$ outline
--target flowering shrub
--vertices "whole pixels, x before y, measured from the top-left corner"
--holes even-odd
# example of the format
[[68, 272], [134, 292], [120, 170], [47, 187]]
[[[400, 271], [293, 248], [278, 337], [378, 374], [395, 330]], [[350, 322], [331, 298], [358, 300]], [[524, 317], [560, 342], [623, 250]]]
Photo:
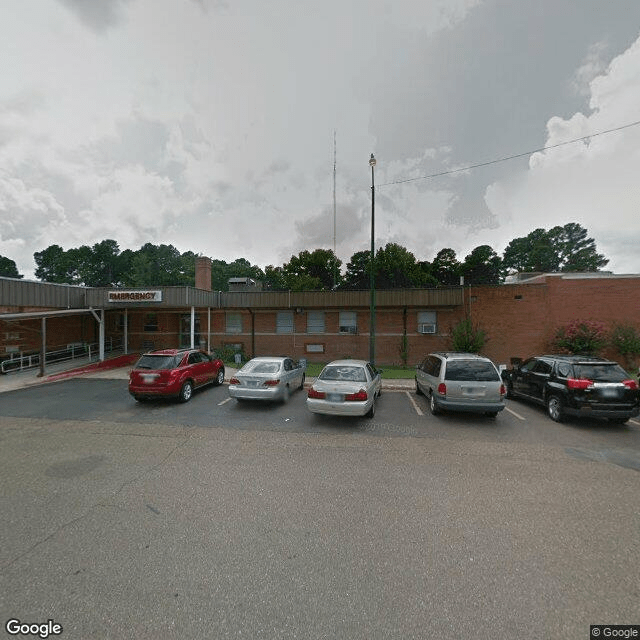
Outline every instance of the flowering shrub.
[[563, 327], [558, 328], [555, 335], [554, 346], [572, 354], [594, 354], [605, 346], [608, 341], [606, 326], [600, 322], [588, 320], [575, 320]]

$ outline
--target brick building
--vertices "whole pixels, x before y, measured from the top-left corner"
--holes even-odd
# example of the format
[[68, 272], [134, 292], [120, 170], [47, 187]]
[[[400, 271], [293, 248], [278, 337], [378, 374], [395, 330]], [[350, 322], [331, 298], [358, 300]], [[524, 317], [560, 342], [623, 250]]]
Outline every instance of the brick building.
[[[196, 267], [196, 287], [163, 287], [141, 290], [78, 287], [0, 278], [0, 359], [15, 358], [29, 354], [92, 345], [93, 351], [102, 359], [106, 345], [118, 347], [129, 353], [160, 348], [195, 345], [211, 351], [227, 348], [242, 350], [246, 355], [285, 354], [323, 362], [342, 357], [367, 358], [369, 353], [369, 291], [276, 292], [259, 290], [253, 282], [234, 282], [234, 292], [211, 291], [210, 261], [200, 257]], [[427, 352], [449, 348], [451, 328], [467, 315], [488, 334], [484, 352], [497, 363], [508, 364], [511, 360], [550, 351], [555, 329], [575, 319], [596, 320], [611, 326], [617, 323], [632, 324], [640, 332], [640, 275], [618, 276], [607, 274], [547, 274], [497, 286], [389, 290], [376, 292], [376, 363], [416, 365]], [[604, 354], [620, 360], [620, 355], [609, 350]]]

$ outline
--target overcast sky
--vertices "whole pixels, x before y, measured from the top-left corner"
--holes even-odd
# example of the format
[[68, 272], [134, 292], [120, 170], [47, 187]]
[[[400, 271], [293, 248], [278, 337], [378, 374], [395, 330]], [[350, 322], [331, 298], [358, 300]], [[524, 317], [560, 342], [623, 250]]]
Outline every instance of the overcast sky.
[[433, 178], [404, 181], [511, 156], [640, 121], [640, 1], [624, 0], [252, 0], [25, 0], [0, 5], [0, 255], [13, 259], [24, 277], [34, 277], [33, 253], [56, 243], [67, 249], [112, 238], [124, 249], [163, 243], [229, 262], [241, 256], [260, 266], [281, 265], [303, 249], [334, 248], [334, 130], [337, 143], [335, 239], [337, 254], [344, 261], [370, 245], [371, 189], [370, 153], [376, 155], [376, 246], [396, 241], [430, 262], [441, 248], [453, 247], [461, 261], [476, 246], [489, 243], [500, 255], [510, 240], [535, 230], [576, 221], [586, 227], [615, 273], [640, 273], [640, 125], [486, 167]]

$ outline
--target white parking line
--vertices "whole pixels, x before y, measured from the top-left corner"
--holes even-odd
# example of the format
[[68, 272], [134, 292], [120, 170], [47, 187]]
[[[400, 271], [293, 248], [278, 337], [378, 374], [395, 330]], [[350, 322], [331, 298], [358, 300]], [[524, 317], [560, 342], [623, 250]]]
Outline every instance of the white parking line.
[[233, 398], [229, 397], [228, 398], [224, 400], [219, 403], [218, 402], [218, 406], [220, 406], [228, 402]]
[[405, 393], [410, 400], [415, 410], [419, 416], [425, 415], [423, 413], [416, 403], [413, 397], [409, 391], [405, 391]]
[[637, 420], [630, 419], [629, 421], [633, 424], [639, 426], [640, 426], [640, 422], [636, 421]]
[[505, 407], [506, 412], [507, 411], [517, 418], [523, 421], [526, 421], [526, 418], [525, 418], [509, 408], [510, 407]]

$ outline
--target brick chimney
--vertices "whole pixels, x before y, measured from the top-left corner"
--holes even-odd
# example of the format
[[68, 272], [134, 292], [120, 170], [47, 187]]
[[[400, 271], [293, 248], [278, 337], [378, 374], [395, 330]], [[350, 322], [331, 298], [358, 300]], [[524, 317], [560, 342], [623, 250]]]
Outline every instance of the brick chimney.
[[211, 281], [211, 270], [212, 266], [210, 257], [197, 256], [195, 263], [195, 288], [210, 291], [212, 290]]

